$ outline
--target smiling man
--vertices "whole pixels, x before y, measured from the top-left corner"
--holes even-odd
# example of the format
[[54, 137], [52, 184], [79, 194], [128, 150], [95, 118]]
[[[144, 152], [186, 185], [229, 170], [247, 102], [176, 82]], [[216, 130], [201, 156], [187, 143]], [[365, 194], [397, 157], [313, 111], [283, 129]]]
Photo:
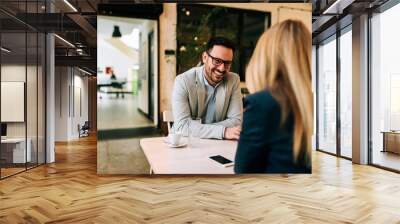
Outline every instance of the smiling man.
[[175, 80], [172, 101], [172, 106], [174, 118], [173, 130], [185, 133], [187, 133], [188, 123], [193, 119], [201, 119], [201, 124], [195, 122], [191, 122], [190, 131], [196, 136], [203, 138], [228, 139], [238, 139], [240, 134], [240, 127], [242, 119], [242, 96], [240, 90], [240, 79], [237, 74], [230, 72], [235, 49], [234, 44], [228, 39], [221, 37], [214, 37], [208, 41], [206, 50], [202, 55], [203, 66], [195, 67], [177, 76]]

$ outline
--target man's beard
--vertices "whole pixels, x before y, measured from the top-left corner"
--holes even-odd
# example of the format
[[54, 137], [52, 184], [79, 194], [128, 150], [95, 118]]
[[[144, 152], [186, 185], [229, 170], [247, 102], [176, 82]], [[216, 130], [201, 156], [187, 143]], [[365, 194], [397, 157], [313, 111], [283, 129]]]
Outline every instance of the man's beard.
[[216, 84], [222, 81], [224, 77], [227, 72], [227, 71], [222, 72], [217, 69], [208, 68], [208, 71], [206, 68], [206, 75], [207, 75], [209, 80], [210, 80]]
[[212, 77], [216, 79], [212, 81], [219, 83], [218, 82], [222, 81], [226, 73], [226, 71], [222, 72], [217, 69], [211, 69], [212, 73]]

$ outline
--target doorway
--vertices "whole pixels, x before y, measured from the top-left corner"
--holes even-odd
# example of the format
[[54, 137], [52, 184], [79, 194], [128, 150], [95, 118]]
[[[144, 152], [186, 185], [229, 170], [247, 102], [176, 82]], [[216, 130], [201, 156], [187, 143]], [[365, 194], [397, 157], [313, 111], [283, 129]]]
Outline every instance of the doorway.
[[119, 133], [123, 132], [132, 137], [133, 133], [137, 133], [137, 129], [149, 128], [153, 129], [158, 126], [158, 102], [157, 98], [158, 94], [158, 68], [157, 57], [158, 59], [157, 20], [130, 18], [114, 16], [98, 16], [97, 22], [98, 26], [98, 72], [97, 76], [98, 80], [97, 86], [98, 96], [98, 129], [101, 137], [110, 138], [114, 138]]
[[154, 71], [155, 64], [154, 63], [154, 41], [153, 34], [154, 36], [154, 31], [151, 31], [148, 35], [148, 43], [149, 43], [148, 48], [148, 52], [149, 52], [148, 57], [148, 61], [149, 81], [149, 111], [148, 115], [150, 119], [154, 122], [154, 82], [155, 78]]

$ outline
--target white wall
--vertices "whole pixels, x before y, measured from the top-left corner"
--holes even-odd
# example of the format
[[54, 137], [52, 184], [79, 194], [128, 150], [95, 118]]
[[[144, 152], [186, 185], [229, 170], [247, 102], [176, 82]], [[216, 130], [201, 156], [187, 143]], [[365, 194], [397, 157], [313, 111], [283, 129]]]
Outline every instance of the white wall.
[[[25, 67], [25, 63], [24, 65], [12, 64], [8, 64], [10, 65], [2, 65], [1, 68], [1, 81], [13, 81], [24, 82], [26, 83], [25, 77], [26, 73], [26, 69], [27, 69], [29, 74], [33, 69], [34, 68], [31, 66]], [[26, 122], [9, 122], [11, 123], [7, 123], [7, 136], [10, 137], [25, 137], [25, 130]], [[7, 110], [7, 108], [1, 108], [1, 110]], [[33, 97], [33, 92], [32, 94], [28, 94], [28, 96], [32, 95]]]
[[[44, 77], [41, 66], [33, 66], [29, 65], [27, 66], [19, 64], [3, 64], [1, 67], [1, 71], [2, 81], [19, 82], [23, 82], [26, 87], [26, 98], [22, 103], [21, 108], [1, 107], [2, 112], [14, 113], [18, 112], [13, 110], [20, 110], [19, 113], [22, 113], [22, 117], [26, 111], [26, 121], [24, 118], [22, 122], [7, 122], [7, 137], [13, 138], [14, 137], [18, 137], [18, 138], [27, 136], [31, 143], [30, 148], [31, 148], [33, 161], [36, 161], [36, 156], [39, 152], [39, 163], [44, 163], [45, 143], [44, 141], [45, 127], [44, 107], [45, 93], [43, 81]], [[23, 88], [19, 93], [24, 94]], [[2, 98], [8, 96], [2, 94]]]
[[[105, 67], [112, 67], [117, 78], [125, 81], [129, 80], [128, 73], [129, 70], [139, 65], [138, 51], [130, 47], [123, 42], [121, 38], [111, 38], [114, 27], [114, 25], [119, 25], [122, 36], [131, 34], [134, 29], [140, 27], [140, 22], [135, 19], [127, 19], [115, 17], [98, 16], [97, 25], [98, 23], [97, 54], [97, 67], [104, 72], [102, 73], [98, 73], [97, 77], [98, 79], [98, 83], [103, 83], [110, 80], [110, 75], [105, 75]], [[131, 85], [127, 84], [127, 88], [131, 88]]]
[[79, 72], [79, 71], [75, 69], [74, 78], [74, 91], [75, 92], [71, 93], [75, 95], [71, 97], [75, 100], [74, 101], [71, 105], [74, 105], [73, 110], [71, 122], [71, 126], [72, 128], [70, 134], [73, 138], [77, 138], [79, 134], [78, 131], [78, 127], [77, 129], [78, 123], [81, 127], [85, 122], [86, 121], [88, 121], [88, 80], [87, 76], [80, 76], [83, 74]]
[[[25, 76], [26, 72], [25, 69], [26, 69], [25, 65], [2, 65], [1, 70], [1, 80], [4, 81], [20, 81], [25, 82]], [[32, 69], [32, 68], [28, 66], [28, 69]]]
[[69, 113], [68, 115], [69, 101], [68, 103], [69, 98], [68, 94], [70, 81], [69, 80], [69, 71], [68, 67], [56, 67], [55, 70], [55, 141], [68, 141], [68, 127], [67, 120], [68, 122]]
[[[78, 69], [70, 67], [56, 67], [55, 110], [55, 120], [56, 126], [55, 141], [67, 141], [79, 138], [78, 137], [78, 124], [83, 125], [88, 119], [88, 78], [81, 72]], [[82, 114], [80, 113], [79, 106], [81, 104]]]
[[[116, 48], [108, 42], [102, 39], [98, 38], [98, 48], [97, 65], [100, 69], [104, 71], [106, 67], [112, 67], [117, 78], [118, 79], [127, 80], [128, 76], [128, 68], [132, 68], [138, 64], [138, 62], [133, 60], [133, 59], [128, 57], [128, 55], [121, 53], [121, 51]], [[110, 80], [110, 75], [105, 75], [105, 73], [98, 73], [98, 81], [99, 83]]]
[[148, 42], [147, 37], [148, 33], [147, 26], [142, 25], [140, 29], [140, 36], [139, 60], [140, 60], [138, 80], [139, 85], [138, 88], [138, 108], [143, 112], [147, 114], [148, 114], [148, 104], [149, 100], [148, 87], [148, 80], [149, 76], [148, 71]]
[[[157, 33], [157, 25], [155, 21], [151, 21], [147, 20], [143, 24], [140, 29], [141, 34], [140, 37], [140, 60], [139, 73], [140, 87], [138, 93], [138, 106], [140, 110], [147, 114], [149, 113], [148, 109], [149, 105], [149, 98], [148, 87], [149, 83], [148, 81], [150, 77], [148, 66], [149, 61], [148, 60], [149, 54], [148, 49], [149, 45], [148, 40], [148, 34], [153, 31], [154, 54], [153, 59], [154, 57], [153, 69], [155, 73], [155, 78], [153, 81], [154, 85], [154, 91], [153, 95], [155, 96], [154, 104], [155, 102], [153, 118], [157, 118], [158, 113], [157, 102], [157, 90], [158, 76], [157, 72], [158, 58], [157, 50], [158, 52]], [[158, 119], [155, 119], [155, 125]]]

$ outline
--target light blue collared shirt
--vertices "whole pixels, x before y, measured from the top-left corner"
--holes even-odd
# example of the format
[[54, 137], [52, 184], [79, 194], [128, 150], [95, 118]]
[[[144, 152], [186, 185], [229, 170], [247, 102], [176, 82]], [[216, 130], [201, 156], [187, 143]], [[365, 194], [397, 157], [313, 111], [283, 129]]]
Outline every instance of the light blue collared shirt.
[[215, 99], [216, 91], [220, 83], [219, 83], [214, 87], [208, 83], [207, 79], [205, 77], [205, 72], [203, 69], [203, 80], [205, 84], [205, 88], [207, 93], [206, 96], [206, 100], [205, 105], [206, 109], [206, 113], [203, 115], [202, 120], [204, 124], [208, 124], [215, 123], [216, 119], [216, 101]]
[[[216, 92], [222, 81], [216, 84], [216, 86], [214, 87], [208, 83], [207, 79], [205, 77], [205, 72], [203, 69], [203, 81], [204, 81], [207, 94], [206, 95], [206, 104], [205, 102], [206, 112], [202, 118], [203, 123], [208, 124], [215, 123], [216, 121]], [[222, 129], [221, 138], [224, 138], [225, 128], [224, 126]]]

